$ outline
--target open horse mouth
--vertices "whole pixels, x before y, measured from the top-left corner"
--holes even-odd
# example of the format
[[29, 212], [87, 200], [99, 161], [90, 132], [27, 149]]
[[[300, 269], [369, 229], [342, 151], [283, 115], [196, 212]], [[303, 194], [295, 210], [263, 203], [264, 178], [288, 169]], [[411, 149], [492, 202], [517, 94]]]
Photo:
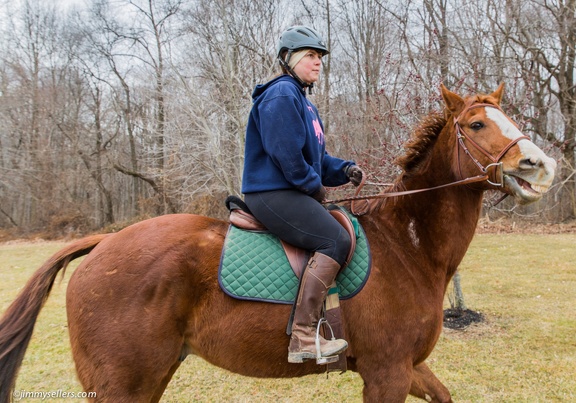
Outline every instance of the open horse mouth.
[[529, 181], [513, 175], [504, 175], [505, 188], [509, 194], [515, 197], [516, 201], [520, 204], [527, 204], [541, 199], [544, 193], [546, 193], [549, 189], [549, 185], [541, 185], [529, 182]]

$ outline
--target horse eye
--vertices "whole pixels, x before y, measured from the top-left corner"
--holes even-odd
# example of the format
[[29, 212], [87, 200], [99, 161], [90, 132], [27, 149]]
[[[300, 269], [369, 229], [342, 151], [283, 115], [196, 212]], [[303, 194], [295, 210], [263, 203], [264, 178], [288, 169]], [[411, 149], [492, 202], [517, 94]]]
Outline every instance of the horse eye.
[[484, 124], [480, 122], [474, 122], [470, 124], [470, 128], [473, 130], [477, 131], [483, 128], [484, 126]]

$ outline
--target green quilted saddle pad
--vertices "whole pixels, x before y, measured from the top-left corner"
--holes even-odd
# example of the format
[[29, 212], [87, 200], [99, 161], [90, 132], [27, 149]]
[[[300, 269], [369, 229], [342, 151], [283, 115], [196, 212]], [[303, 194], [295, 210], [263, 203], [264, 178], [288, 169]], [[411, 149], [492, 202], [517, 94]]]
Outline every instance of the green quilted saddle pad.
[[[294, 273], [278, 238], [267, 232], [246, 231], [230, 225], [225, 241], [222, 253], [218, 275], [218, 280], [225, 293], [237, 299], [264, 301], [278, 303], [292, 304], [296, 297], [299, 281]], [[359, 292], [367, 280], [369, 275], [371, 262], [369, 245], [363, 229], [355, 217], [346, 212], [350, 217], [355, 228], [357, 241], [356, 249], [350, 264], [338, 274], [336, 281], [340, 299], [350, 298]]]

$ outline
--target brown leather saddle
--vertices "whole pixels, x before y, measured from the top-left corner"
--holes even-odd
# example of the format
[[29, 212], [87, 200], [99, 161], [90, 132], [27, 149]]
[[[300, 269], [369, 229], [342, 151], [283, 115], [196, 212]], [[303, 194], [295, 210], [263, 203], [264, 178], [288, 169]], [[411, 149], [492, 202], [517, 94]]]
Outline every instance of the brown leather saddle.
[[[230, 212], [229, 219], [230, 223], [239, 228], [250, 231], [263, 232], [268, 232], [267, 228], [253, 216], [248, 207], [243, 200], [236, 196], [229, 196], [226, 200], [226, 205]], [[292, 269], [299, 279], [309, 259], [310, 252], [304, 249], [299, 248], [281, 240], [280, 240]], [[341, 270], [349, 264], [353, 257], [356, 246], [356, 234], [354, 226], [347, 214], [335, 205], [330, 205], [326, 207], [330, 213], [344, 228], [350, 236], [351, 240], [351, 247], [346, 259], [345, 264], [342, 266]]]

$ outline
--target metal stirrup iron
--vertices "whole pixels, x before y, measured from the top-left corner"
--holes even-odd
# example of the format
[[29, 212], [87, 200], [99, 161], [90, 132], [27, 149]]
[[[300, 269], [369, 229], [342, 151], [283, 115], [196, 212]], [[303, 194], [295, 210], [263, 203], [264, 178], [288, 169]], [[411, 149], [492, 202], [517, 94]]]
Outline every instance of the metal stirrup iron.
[[337, 355], [323, 357], [321, 352], [320, 339], [320, 327], [324, 321], [328, 327], [330, 331], [332, 336], [331, 341], [335, 341], [336, 339], [333, 331], [329, 323], [325, 318], [321, 318], [318, 322], [315, 340], [316, 350], [316, 363], [319, 365], [323, 365], [336, 362], [339, 360], [339, 356]]

